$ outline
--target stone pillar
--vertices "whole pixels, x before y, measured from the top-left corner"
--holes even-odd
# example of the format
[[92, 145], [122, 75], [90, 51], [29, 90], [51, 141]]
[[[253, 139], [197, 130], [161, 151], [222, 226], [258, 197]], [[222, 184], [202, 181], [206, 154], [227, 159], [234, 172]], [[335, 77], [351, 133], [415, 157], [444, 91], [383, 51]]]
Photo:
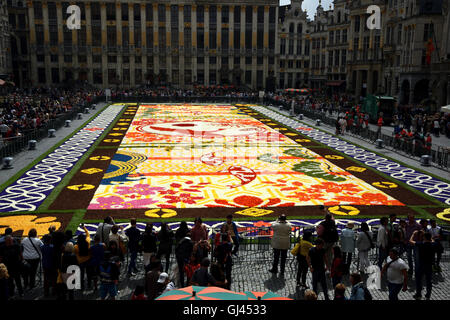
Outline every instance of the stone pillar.
[[169, 4], [166, 4], [165, 8], [166, 20], [166, 48], [169, 50], [169, 54], [165, 55], [167, 56], [167, 80], [170, 84], [172, 81], [172, 50], [175, 48], [172, 48], [171, 43], [171, 8]]
[[210, 85], [209, 72], [209, 46], [210, 48], [209, 41], [209, 5], [205, 5], [204, 8], [204, 36], [205, 48], [204, 69], [204, 73], [205, 85], [208, 86]]
[[37, 61], [36, 54], [35, 55], [36, 45], [36, 33], [35, 26], [34, 9], [32, 0], [27, 2], [28, 11], [28, 15], [30, 30], [30, 49], [31, 53], [30, 55], [31, 67], [30, 76], [32, 83], [33, 86], [36, 86], [38, 82]]
[[221, 31], [221, 27], [222, 23], [221, 16], [222, 12], [221, 11], [222, 8], [221, 5], [217, 5], [217, 11], [216, 18], [217, 16], [216, 43], [216, 49], [217, 47], [216, 54], [216, 83], [220, 84], [221, 78], [221, 76], [220, 71], [222, 66], [221, 55], [221, 49], [222, 51], [221, 44], [221, 35], [222, 37]]
[[102, 75], [103, 87], [105, 88], [109, 88], [110, 84], [109, 83], [108, 74], [107, 53], [107, 22], [106, 7], [106, 3], [101, 2], [100, 6], [101, 10], [101, 30], [102, 40], [101, 38], [102, 46]]
[[72, 30], [72, 64], [73, 76], [73, 80], [79, 80], [79, 70], [80, 68], [78, 60], [78, 53], [76, 49], [77, 47], [78, 49], [78, 31], [79, 30], [76, 29]]
[[264, 9], [264, 41], [263, 46], [265, 53], [264, 52], [263, 65], [263, 87], [266, 88], [266, 84], [268, 76], [269, 70], [268, 60], [269, 44], [269, 6], [265, 6]]
[[116, 31], [118, 51], [116, 69], [116, 78], [118, 82], [118, 86], [121, 87], [123, 86], [123, 70], [122, 49], [123, 45], [122, 26], [122, 7], [120, 2], [116, 3]]
[[280, 87], [279, 70], [279, 66], [280, 60], [279, 56], [280, 52], [280, 41], [278, 31], [279, 6], [276, 6], [275, 21], [275, 53], [274, 70], [274, 74], [276, 81], [276, 87]]
[[[61, 82], [64, 78], [64, 72], [63, 68], [64, 62], [64, 55], [63, 57], [64, 49], [64, 42], [63, 31], [66, 26], [64, 24], [63, 19], [62, 6], [61, 2], [56, 2], [57, 21], [58, 39], [58, 44], [59, 48], [58, 53], [58, 57], [59, 77]], [[30, 24], [31, 26], [31, 22], [30, 20]]]
[[86, 36], [87, 56], [87, 60], [88, 78], [88, 82], [93, 85], [93, 70], [92, 49], [92, 34], [91, 13], [91, 6], [89, 2], [85, 3], [86, 26]]
[[[194, 3], [191, 7], [191, 30], [192, 34], [191, 38], [192, 44], [192, 50], [195, 50], [197, 47], [197, 16], [196, 11], [197, 7]], [[193, 83], [198, 81], [197, 72], [198, 74], [197, 59], [197, 55], [193, 53], [192, 58], [192, 73], [193, 79], [192, 78]]]
[[[246, 13], [246, 6], [242, 5], [241, 8], [241, 26], [240, 47], [241, 48], [240, 55], [240, 68], [243, 72], [243, 74], [241, 74], [241, 83], [245, 83], [245, 74], [246, 68], [245, 57], [245, 53], [246, 49], [245, 46], [246, 16], [245, 11]], [[241, 53], [244, 52], [244, 54]]]
[[258, 49], [257, 48], [257, 14], [258, 6], [253, 6], [252, 28], [252, 78], [251, 85], [252, 89], [256, 89], [257, 85], [257, 55], [253, 52]]
[[[146, 34], [147, 28], [146, 5], [146, 3], [141, 3], [140, 5], [141, 19], [141, 67], [141, 71], [143, 82], [144, 83], [146, 83], [147, 79], [145, 78], [148, 69], [147, 66], [147, 47], [152, 44], [147, 44], [147, 38]], [[150, 59], [152, 58], [150, 55]]]
[[179, 50], [179, 83], [182, 88], [186, 87], [185, 86], [185, 54], [184, 50], [185, 46], [184, 41], [184, 6], [179, 4], [178, 9], [178, 19], [179, 49], [183, 48], [183, 50]]
[[[229, 69], [232, 70], [234, 69], [234, 58], [235, 54], [234, 49], [234, 12], [235, 8], [234, 5], [230, 6], [229, 7], [229, 50], [233, 50], [231, 55], [229, 55]], [[233, 81], [233, 77], [231, 75], [231, 81]]]
[[46, 84], [48, 87], [52, 83], [51, 74], [51, 69], [50, 65], [51, 61], [50, 59], [49, 44], [49, 25], [48, 6], [47, 1], [43, 1], [42, 3], [43, 15], [44, 35], [44, 39], [45, 61]]
[[[128, 7], [129, 27], [129, 43], [131, 48], [135, 48], [134, 29], [134, 7], [133, 3], [128, 3]], [[130, 86], [133, 87], [135, 86], [135, 61], [136, 49], [132, 50], [129, 59], [129, 68], [130, 82]]]
[[[158, 8], [158, 3], [153, 3], [153, 45], [154, 51], [157, 47], [159, 51], [161, 48], [159, 48], [159, 29]], [[154, 75], [158, 75], [160, 71], [159, 60], [159, 52], [157, 54], [153, 54], [154, 63], [153, 65]]]

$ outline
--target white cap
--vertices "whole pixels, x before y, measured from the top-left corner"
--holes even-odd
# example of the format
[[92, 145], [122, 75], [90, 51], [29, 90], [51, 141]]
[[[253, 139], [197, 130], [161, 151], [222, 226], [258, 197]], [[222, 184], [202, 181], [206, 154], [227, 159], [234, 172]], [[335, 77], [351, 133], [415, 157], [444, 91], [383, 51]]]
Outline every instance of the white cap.
[[162, 273], [161, 273], [157, 282], [160, 283], [164, 283], [168, 277], [168, 274], [164, 272]]

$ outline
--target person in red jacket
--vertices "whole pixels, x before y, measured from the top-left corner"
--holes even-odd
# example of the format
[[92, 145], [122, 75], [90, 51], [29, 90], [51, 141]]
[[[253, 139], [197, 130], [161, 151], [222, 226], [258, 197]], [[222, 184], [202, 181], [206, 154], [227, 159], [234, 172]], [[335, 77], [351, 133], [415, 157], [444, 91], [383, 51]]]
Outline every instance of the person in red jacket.
[[432, 155], [431, 154], [432, 138], [430, 133], [428, 132], [426, 136], [425, 144], [425, 148], [427, 152], [428, 155]]
[[383, 118], [380, 114], [380, 116], [377, 122], [378, 129], [377, 132], [377, 138], [380, 138], [381, 136], [381, 130], [384, 120], [383, 122]]

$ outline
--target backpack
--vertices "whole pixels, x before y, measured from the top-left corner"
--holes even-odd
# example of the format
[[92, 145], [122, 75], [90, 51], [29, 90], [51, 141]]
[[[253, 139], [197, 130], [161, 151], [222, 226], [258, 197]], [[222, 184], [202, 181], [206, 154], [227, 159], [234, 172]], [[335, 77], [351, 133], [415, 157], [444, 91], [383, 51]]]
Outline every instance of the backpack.
[[337, 229], [335, 225], [332, 225], [325, 229], [323, 236], [325, 242], [334, 243], [332, 242], [337, 242], [339, 239], [339, 235]]

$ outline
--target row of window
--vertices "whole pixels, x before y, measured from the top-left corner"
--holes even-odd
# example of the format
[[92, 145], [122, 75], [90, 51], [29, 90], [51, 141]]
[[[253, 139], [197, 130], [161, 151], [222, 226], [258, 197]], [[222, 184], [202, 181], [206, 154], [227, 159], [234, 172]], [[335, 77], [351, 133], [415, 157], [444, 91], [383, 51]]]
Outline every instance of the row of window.
[[[166, 22], [166, 15], [169, 15], [172, 23], [178, 23], [179, 15], [179, 9], [178, 5], [170, 5], [169, 10], [166, 11], [166, 4], [158, 4], [155, 14], [159, 22]], [[129, 7], [129, 3], [121, 3], [120, 16], [123, 21], [128, 21], [132, 15], [133, 21], [141, 21], [141, 4], [135, 4]], [[115, 3], [106, 3], [106, 20], [116, 20], [118, 12]], [[90, 2], [92, 21], [101, 20], [101, 10], [99, 2]], [[220, 12], [222, 23], [229, 23], [231, 14], [229, 6], [223, 5]], [[209, 22], [213, 24], [217, 23], [218, 10], [216, 5], [209, 5]], [[39, 1], [33, 1], [35, 19], [43, 19], [43, 14], [42, 3]], [[145, 21], [153, 21], [154, 9], [152, 2], [145, 5]], [[196, 9], [197, 22], [201, 23], [205, 22], [205, 5], [198, 5]], [[55, 20], [57, 16], [57, 8], [55, 2], [48, 2], [48, 14], [50, 20]], [[183, 5], [183, 14], [184, 22], [191, 22], [192, 16], [192, 5]], [[244, 12], [245, 19], [246, 23], [253, 23], [253, 6], [246, 6]], [[256, 17], [257, 23], [264, 24], [264, 18], [265, 8], [262, 6], [257, 6]], [[235, 23], [240, 23], [242, 9], [241, 6], [235, 6], [233, 12]], [[276, 7], [269, 7], [269, 23], [275, 23]], [[74, 3], [79, 6], [81, 10], [81, 19], [86, 20], [86, 12], [84, 3], [79, 3]], [[62, 9], [63, 15], [66, 15], [67, 9], [71, 4], [68, 2], [62, 2]]]
[[[223, 75], [219, 75], [219, 70], [209, 70], [209, 83], [205, 83], [205, 70], [199, 69], [196, 73], [191, 70], [185, 70], [183, 74], [185, 84], [198, 83], [196, 84], [214, 85], [225, 81], [230, 82], [230, 74]], [[110, 84], [122, 84], [129, 85], [131, 81], [130, 73], [129, 69], [122, 69], [122, 75], [118, 74], [116, 69], [108, 69], [106, 79], [103, 79], [103, 73], [101, 69], [92, 69], [92, 75], [94, 84], [103, 84], [103, 80]], [[65, 71], [63, 74], [63, 79], [60, 78], [60, 72], [59, 68], [52, 68], [50, 71], [50, 77], [49, 81], [53, 83], [59, 83], [63, 80], [67, 81], [75, 79], [72, 71]], [[152, 74], [153, 70], [149, 69], [145, 73], [140, 69], [135, 70], [135, 83], [142, 83], [142, 82], [150, 79], [149, 75]], [[46, 83], [46, 68], [37, 68], [38, 82], [42, 84]], [[257, 87], [263, 87], [264, 78], [264, 74], [262, 70], [256, 70], [256, 83]], [[176, 84], [180, 83], [180, 74], [178, 70], [172, 70], [172, 76], [171, 83]], [[246, 70], [244, 74], [244, 80], [246, 84], [251, 85], [252, 83], [252, 70]], [[88, 71], [80, 71], [78, 74], [78, 79], [83, 81], [88, 79]], [[165, 69], [161, 69], [159, 75], [167, 75], [167, 71]]]
[[[232, 34], [227, 28], [221, 29], [220, 36], [220, 43], [217, 42], [218, 34], [216, 29], [209, 29], [209, 35], [207, 39], [205, 37], [205, 28], [198, 28], [196, 35], [196, 48], [205, 48], [208, 39], [208, 48], [213, 49], [220, 47], [227, 50], [230, 46], [230, 36], [233, 37], [232, 47], [241, 48], [241, 35], [244, 34], [244, 47], [247, 49], [253, 49], [253, 29], [246, 29], [243, 34], [240, 29], [235, 29]], [[133, 36], [134, 44], [137, 48], [142, 47], [142, 35], [140, 26], [134, 28], [134, 32], [130, 34], [130, 27], [123, 27], [121, 35], [122, 45], [127, 46], [131, 44], [130, 36]], [[106, 31], [106, 41], [108, 46], [113, 47], [117, 46], [118, 40], [118, 35], [116, 27], [112, 26], [108, 26]], [[164, 27], [158, 27], [158, 41], [157, 45], [161, 48], [167, 47], [167, 29]], [[193, 47], [192, 31], [190, 27], [183, 30], [183, 47], [188, 48]], [[87, 42], [87, 35], [86, 26], [82, 26], [80, 30], [76, 32], [77, 38], [77, 42], [79, 46], [86, 46]], [[55, 46], [59, 45], [58, 40], [58, 31], [57, 26], [49, 26], [49, 41], [50, 45]], [[176, 48], [180, 46], [180, 34], [178, 30], [172, 28], [170, 32], [170, 46]], [[101, 27], [97, 26], [92, 26], [92, 37], [94, 45], [100, 46], [102, 37]], [[256, 34], [256, 48], [260, 49], [264, 49], [264, 31], [262, 27], [257, 29]], [[146, 47], [151, 49], [154, 45], [154, 30], [151, 26], [146, 29]], [[73, 31], [65, 28], [63, 30], [63, 42], [65, 46], [72, 46], [73, 40]], [[36, 43], [40, 44], [44, 43], [44, 29], [42, 25], [36, 25], [35, 31], [36, 35]], [[270, 29], [268, 36], [268, 49], [275, 49], [275, 29]]]
[[[210, 65], [216, 65], [220, 59], [222, 65], [229, 65], [229, 57], [220, 57], [213, 56], [209, 57], [196, 57], [197, 64], [204, 64], [206, 59]], [[64, 55], [63, 58], [64, 63], [72, 63], [74, 59], [74, 55]], [[102, 55], [92, 55], [92, 63], [102, 63]], [[113, 55], [107, 55], [107, 63], [117, 63], [117, 56]], [[78, 63], [87, 63], [87, 55], [77, 55]], [[245, 65], [253, 65], [253, 57], [246, 57], [242, 59]], [[37, 62], [45, 63], [45, 55], [40, 54], [36, 55]], [[50, 55], [50, 63], [58, 63], [59, 61], [58, 55]], [[172, 56], [172, 66], [177, 66], [179, 63], [179, 56]], [[167, 57], [162, 55], [159, 59], [159, 63], [162, 65], [166, 65]], [[264, 57], [256, 57], [256, 65], [263, 65], [264, 61]], [[233, 57], [233, 61], [234, 65], [240, 65], [241, 62], [241, 57]], [[122, 56], [122, 63], [126, 64], [130, 63], [130, 56]], [[135, 64], [142, 64], [142, 56], [135, 56]], [[189, 66], [192, 62], [192, 57], [185, 57], [185, 64]], [[147, 65], [153, 65], [153, 58], [151, 55], [147, 60]], [[268, 64], [274, 64], [274, 56], [268, 58]]]
[[288, 44], [287, 52], [286, 49], [286, 39], [281, 39], [280, 44], [280, 52], [281, 56], [286, 54], [291, 55], [295, 54], [300, 55], [304, 54], [305, 55], [309, 55], [310, 49], [310, 41], [305, 39], [304, 44], [304, 50], [302, 50], [303, 46], [303, 42], [301, 39], [297, 39], [296, 46], [296, 50], [294, 54], [294, 39], [289, 39]]

